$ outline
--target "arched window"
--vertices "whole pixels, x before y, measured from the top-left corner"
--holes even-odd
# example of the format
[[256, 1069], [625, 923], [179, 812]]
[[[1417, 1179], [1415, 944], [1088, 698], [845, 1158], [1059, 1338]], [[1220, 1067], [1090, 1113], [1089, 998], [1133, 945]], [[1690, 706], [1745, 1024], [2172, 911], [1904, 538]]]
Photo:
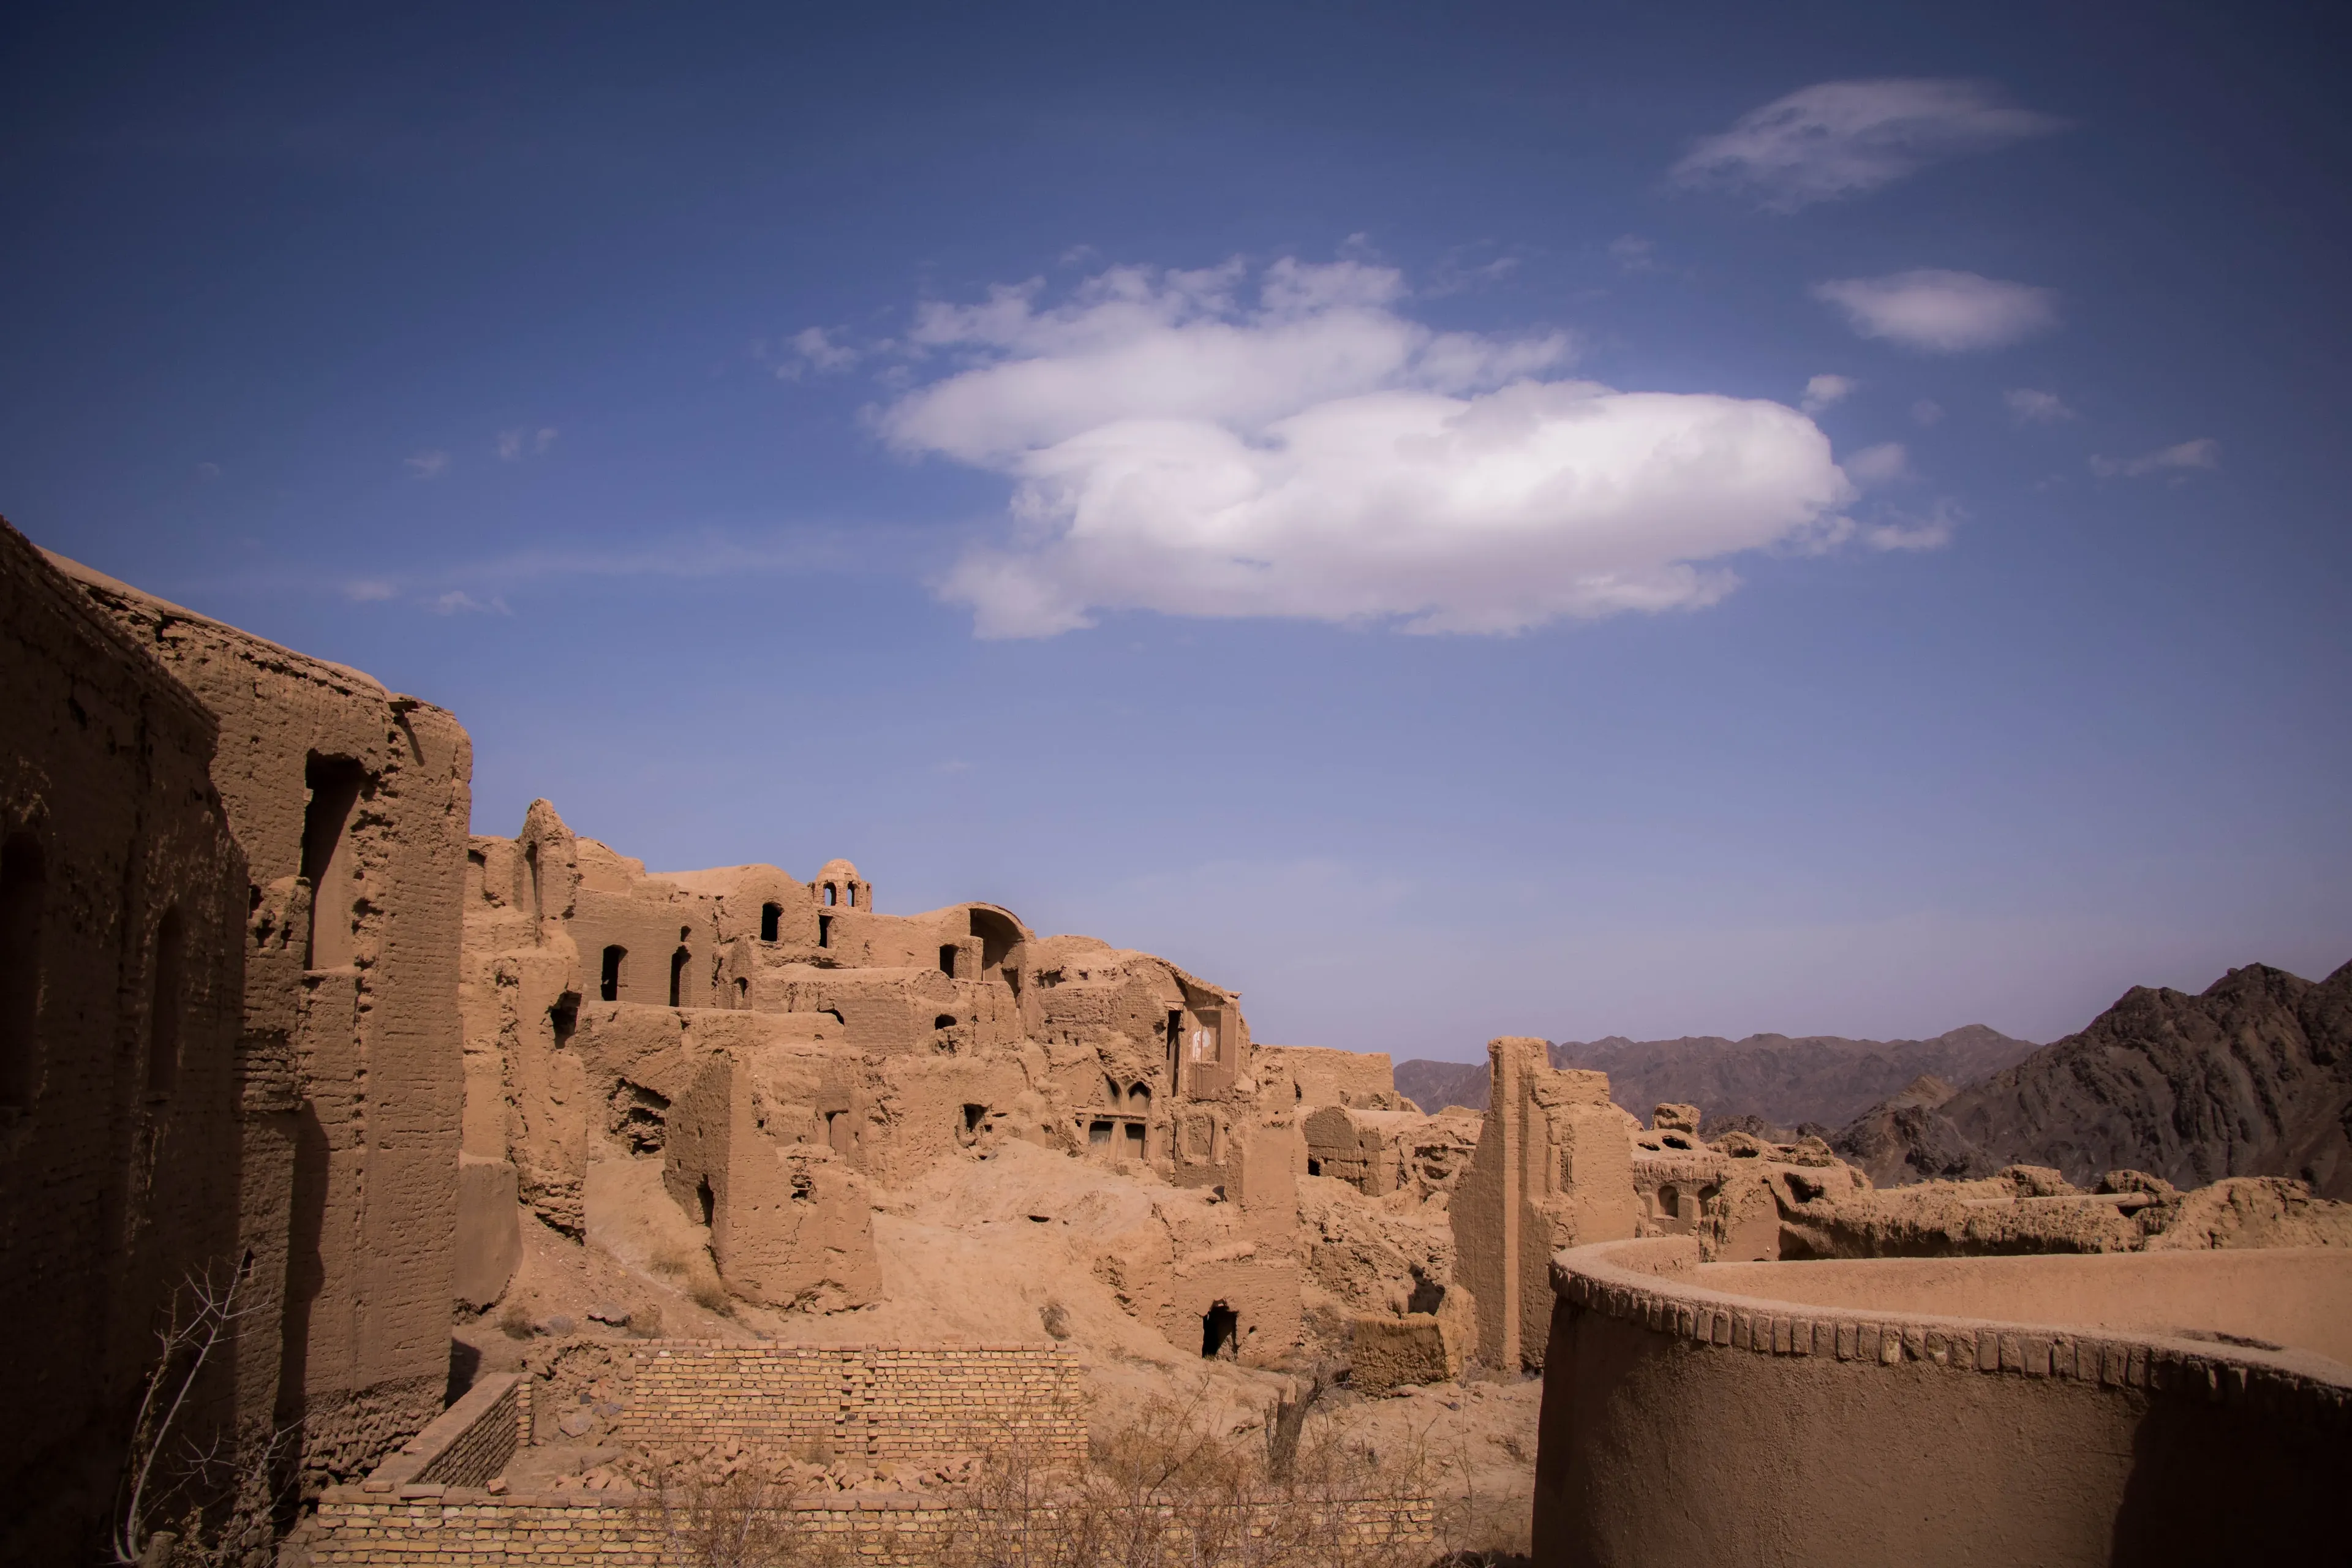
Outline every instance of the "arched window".
[[152, 963], [146, 1085], [150, 1097], [168, 1096], [175, 1086], [182, 1045], [182, 1018], [184, 1003], [184, 931], [181, 913], [175, 906], [165, 913], [157, 929]]
[[543, 916], [539, 844], [534, 841], [526, 846], [524, 856], [527, 894], [527, 910], [535, 921]]
[[41, 998], [41, 924], [45, 887], [45, 862], [38, 841], [27, 831], [11, 836], [0, 848], [0, 1107], [23, 1108], [30, 1104], [38, 1078], [37, 1029]]
[[674, 1008], [682, 1005], [683, 983], [690, 960], [690, 952], [687, 947], [681, 946], [674, 952], [670, 965], [668, 1005]]
[[780, 925], [782, 910], [779, 903], [768, 902], [761, 906], [760, 938], [762, 942], [773, 942], [779, 940]]
[[834, 917], [830, 915], [821, 914], [818, 918], [818, 947], [823, 948], [829, 948], [832, 925]]
[[959, 948], [952, 944], [943, 944], [939, 949], [939, 968], [942, 973], [951, 978], [956, 975], [956, 963]]
[[617, 944], [605, 947], [603, 952], [600, 984], [601, 1000], [611, 1002], [619, 1001], [625, 979], [626, 949]]
[[1139, 1082], [1130, 1087], [1128, 1097], [1130, 1112], [1137, 1115], [1147, 1115], [1150, 1108], [1150, 1094], [1147, 1086]]
[[838, 901], [838, 887], [835, 884], [829, 882], [824, 885], [823, 901], [826, 907], [835, 907]]

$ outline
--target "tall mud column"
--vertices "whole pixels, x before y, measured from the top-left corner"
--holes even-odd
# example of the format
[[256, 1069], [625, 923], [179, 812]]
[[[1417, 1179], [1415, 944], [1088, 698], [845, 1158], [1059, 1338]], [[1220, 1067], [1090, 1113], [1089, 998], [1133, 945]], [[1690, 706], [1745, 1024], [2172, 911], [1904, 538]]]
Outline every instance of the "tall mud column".
[[1610, 1102], [1606, 1074], [1550, 1068], [1546, 1041], [1528, 1037], [1502, 1037], [1490, 1042], [1490, 1098], [1477, 1151], [1449, 1207], [1456, 1249], [1455, 1277], [1477, 1305], [1479, 1360], [1503, 1370], [1541, 1367], [1550, 1307], [1549, 1258], [1560, 1248], [1633, 1237], [1636, 1214], [1626, 1115]]

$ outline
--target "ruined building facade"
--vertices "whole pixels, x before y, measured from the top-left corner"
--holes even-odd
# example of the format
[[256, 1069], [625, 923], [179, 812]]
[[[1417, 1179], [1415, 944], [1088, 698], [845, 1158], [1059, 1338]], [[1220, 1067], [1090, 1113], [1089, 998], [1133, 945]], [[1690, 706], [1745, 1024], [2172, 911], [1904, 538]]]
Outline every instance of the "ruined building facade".
[[58, 1387], [58, 1419], [17, 1428], [10, 1442], [72, 1431], [56, 1464], [104, 1474], [103, 1489], [56, 1494], [19, 1527], [35, 1542], [86, 1541], [109, 1508], [156, 1327], [195, 1280], [236, 1283], [235, 1331], [208, 1361], [201, 1424], [215, 1432], [288, 1433], [279, 1449], [295, 1485], [358, 1472], [438, 1412], [446, 1387], [462, 1074], [457, 987], [471, 748], [453, 718], [348, 669], [303, 657], [53, 557], [0, 530], [8, 605], [6, 847], [7, 1180], [1, 1319]]

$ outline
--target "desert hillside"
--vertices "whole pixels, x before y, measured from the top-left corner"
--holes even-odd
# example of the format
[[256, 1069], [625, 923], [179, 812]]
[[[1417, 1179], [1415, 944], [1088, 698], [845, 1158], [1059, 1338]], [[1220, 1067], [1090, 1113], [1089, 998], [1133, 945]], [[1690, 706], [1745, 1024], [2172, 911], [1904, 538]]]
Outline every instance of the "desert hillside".
[[1978, 1081], [1958, 1088], [1916, 1082], [1846, 1126], [1835, 1146], [1882, 1184], [1933, 1177], [1985, 1175], [2012, 1163], [2053, 1167], [2077, 1182], [2117, 1167], [2140, 1170], [2187, 1187], [2231, 1176], [2285, 1176], [2305, 1181], [2322, 1197], [2352, 1196], [2352, 963], [2316, 984], [2261, 963], [2232, 970], [2198, 996], [2166, 988], [2135, 987], [2085, 1028]]
[[[1926, 1074], [1957, 1084], [1987, 1076], [2024, 1058], [2035, 1046], [1974, 1024], [1929, 1039], [1885, 1041], [1761, 1034], [1736, 1041], [1717, 1036], [1638, 1042], [1616, 1036], [1591, 1042], [1562, 1042], [1551, 1047], [1552, 1066], [1606, 1071], [1617, 1103], [1640, 1117], [1662, 1102], [1703, 1105], [1711, 1118], [1752, 1117], [1773, 1128], [1840, 1127]], [[1486, 1066], [1417, 1059], [1395, 1067], [1396, 1087], [1429, 1111], [1454, 1105], [1485, 1109]]]

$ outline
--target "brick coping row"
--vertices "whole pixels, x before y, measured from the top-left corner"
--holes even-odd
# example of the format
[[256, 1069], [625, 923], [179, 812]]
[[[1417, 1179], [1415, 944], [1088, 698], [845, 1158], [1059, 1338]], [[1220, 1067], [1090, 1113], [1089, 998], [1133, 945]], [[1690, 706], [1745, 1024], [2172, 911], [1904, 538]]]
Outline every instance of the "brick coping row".
[[1561, 1301], [1704, 1348], [1790, 1356], [1819, 1355], [1847, 1363], [1892, 1367], [1906, 1363], [2082, 1383], [2110, 1391], [2165, 1394], [2298, 1412], [2331, 1426], [2352, 1427], [2352, 1384], [2339, 1364], [2306, 1351], [2276, 1352], [2129, 1331], [1818, 1306], [1715, 1291], [1676, 1276], [1700, 1262], [1700, 1247], [1695, 1237], [1666, 1237], [1596, 1244], [1555, 1254], [1549, 1268], [1553, 1290]]
[[[414, 1512], [429, 1510], [544, 1508], [635, 1508], [642, 1504], [656, 1506], [657, 1492], [617, 1486], [602, 1490], [566, 1489], [560, 1490], [492, 1492], [487, 1489], [434, 1484], [405, 1484], [394, 1493], [367, 1491], [358, 1485], [333, 1486], [322, 1489], [320, 1500], [325, 1504], [402, 1509]], [[887, 1511], [947, 1508], [955, 1504], [939, 1494], [872, 1492], [812, 1493], [785, 1494], [771, 1505], [777, 1510], [811, 1512]]]
[[1077, 1351], [1053, 1342], [988, 1342], [949, 1340], [921, 1344], [883, 1342], [831, 1344], [792, 1342], [703, 1339], [652, 1339], [630, 1342], [609, 1342], [635, 1353], [664, 1353], [679, 1349], [714, 1349], [759, 1353], [895, 1354], [936, 1356], [944, 1352], [1031, 1353], [1044, 1352], [1060, 1359], [1077, 1360]]

